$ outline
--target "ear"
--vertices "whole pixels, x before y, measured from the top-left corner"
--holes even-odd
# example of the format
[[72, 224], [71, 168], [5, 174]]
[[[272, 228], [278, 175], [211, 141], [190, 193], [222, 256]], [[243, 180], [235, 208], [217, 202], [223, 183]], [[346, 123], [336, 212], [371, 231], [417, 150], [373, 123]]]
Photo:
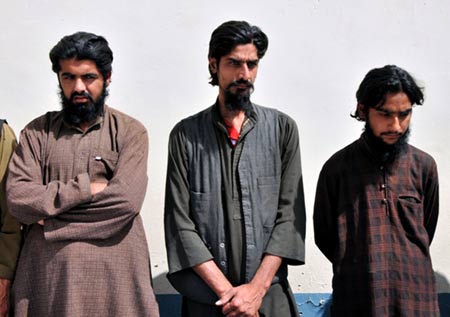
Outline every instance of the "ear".
[[362, 121], [366, 121], [366, 117], [365, 106], [363, 104], [359, 103], [357, 105], [357, 113], [359, 117]]
[[109, 72], [105, 79], [105, 84], [107, 88], [111, 82], [111, 77], [112, 73], [110, 72]]
[[215, 74], [216, 72], [217, 74], [217, 67], [218, 69], [217, 62], [216, 58], [209, 58], [209, 68], [211, 72]]

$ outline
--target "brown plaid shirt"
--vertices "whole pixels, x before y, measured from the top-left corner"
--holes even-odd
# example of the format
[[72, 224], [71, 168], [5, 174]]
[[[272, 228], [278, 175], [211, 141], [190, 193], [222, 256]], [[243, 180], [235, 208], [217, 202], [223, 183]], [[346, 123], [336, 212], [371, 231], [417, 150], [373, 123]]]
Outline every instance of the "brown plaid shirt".
[[439, 316], [436, 288], [429, 250], [429, 246], [433, 237], [438, 217], [438, 178], [436, 164], [431, 156], [410, 145], [392, 161], [388, 163], [382, 163], [380, 156], [373, 152], [364, 133], [361, 138], [335, 154], [325, 164], [320, 174], [317, 188], [314, 213], [315, 238], [316, 244], [333, 265], [333, 297], [332, 316], [406, 316]]

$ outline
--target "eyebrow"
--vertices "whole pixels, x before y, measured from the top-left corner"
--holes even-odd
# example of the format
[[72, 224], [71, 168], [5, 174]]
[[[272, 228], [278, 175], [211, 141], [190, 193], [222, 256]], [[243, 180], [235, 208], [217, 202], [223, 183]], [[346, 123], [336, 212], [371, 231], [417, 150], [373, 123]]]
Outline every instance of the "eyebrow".
[[259, 61], [259, 59], [249, 59], [247, 60], [231, 57], [226, 58], [230, 61], [240, 63], [258, 63]]
[[390, 111], [386, 109], [381, 108], [379, 109], [375, 109], [379, 112], [390, 115], [394, 114], [403, 115], [407, 115], [412, 112], [412, 107], [402, 111]]
[[[94, 72], [90, 72], [80, 75], [80, 77], [86, 77], [90, 76], [95, 77], [99, 77], [99, 74], [93, 73]], [[64, 72], [59, 76], [76, 76], [76, 75], [70, 72]]]

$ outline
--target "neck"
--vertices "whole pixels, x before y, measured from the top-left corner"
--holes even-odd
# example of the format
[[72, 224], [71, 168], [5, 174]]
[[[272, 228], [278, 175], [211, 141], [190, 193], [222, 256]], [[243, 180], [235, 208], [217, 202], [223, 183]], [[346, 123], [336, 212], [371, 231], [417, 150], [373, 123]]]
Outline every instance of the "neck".
[[390, 145], [383, 142], [382, 139], [374, 135], [370, 127], [366, 126], [364, 133], [367, 141], [372, 150], [379, 156], [382, 161], [386, 162], [395, 159], [400, 152], [404, 151], [408, 143], [407, 142], [409, 135], [409, 130], [401, 137], [397, 143]]
[[79, 128], [84, 132], [86, 132], [89, 128], [91, 126], [92, 122], [88, 122], [90, 123], [81, 123], [79, 124]]
[[241, 131], [242, 126], [246, 118], [246, 116], [245, 111], [241, 110], [237, 110], [231, 111], [225, 107], [224, 103], [220, 102], [220, 97], [219, 99], [219, 107], [220, 113], [226, 124], [235, 128], [236, 130]]

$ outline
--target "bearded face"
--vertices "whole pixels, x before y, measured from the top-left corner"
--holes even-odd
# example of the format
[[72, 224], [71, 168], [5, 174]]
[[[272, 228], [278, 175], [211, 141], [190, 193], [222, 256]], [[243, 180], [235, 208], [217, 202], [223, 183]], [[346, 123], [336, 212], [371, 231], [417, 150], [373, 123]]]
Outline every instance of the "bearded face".
[[[101, 95], [95, 100], [87, 91], [81, 92], [73, 92], [69, 98], [66, 97], [62, 89], [60, 89], [60, 96], [64, 117], [67, 123], [77, 126], [84, 123], [88, 123], [94, 121], [97, 117], [103, 113], [103, 111], [105, 100], [108, 95], [108, 90], [104, 84]], [[82, 103], [74, 101], [78, 99], [87, 100]]]
[[102, 113], [106, 96], [108, 95], [107, 88], [110, 82], [111, 75], [110, 73], [105, 76], [99, 71], [95, 62], [88, 59], [83, 59], [71, 58], [69, 59], [63, 59], [59, 61], [60, 67], [58, 74], [61, 102], [65, 119], [68, 123], [78, 127], [85, 126], [92, 122]]
[[235, 81], [231, 82], [224, 91], [224, 95], [225, 107], [230, 111], [246, 111], [251, 110], [252, 106], [251, 105], [250, 97], [252, 92], [253, 92], [254, 88], [253, 84], [249, 81], [242, 79]]
[[392, 144], [389, 144], [384, 141], [382, 137], [375, 135], [373, 130], [370, 124], [370, 119], [366, 121], [364, 130], [368, 137], [370, 141], [371, 145], [377, 152], [387, 155], [386, 158], [387, 159], [401, 152], [405, 149], [409, 139], [411, 128], [409, 127], [405, 132], [401, 134], [396, 142]]

